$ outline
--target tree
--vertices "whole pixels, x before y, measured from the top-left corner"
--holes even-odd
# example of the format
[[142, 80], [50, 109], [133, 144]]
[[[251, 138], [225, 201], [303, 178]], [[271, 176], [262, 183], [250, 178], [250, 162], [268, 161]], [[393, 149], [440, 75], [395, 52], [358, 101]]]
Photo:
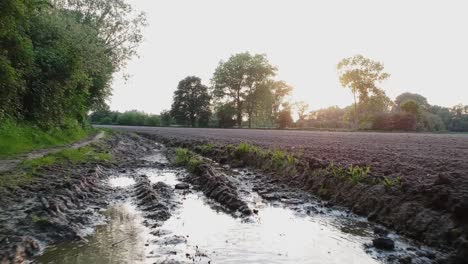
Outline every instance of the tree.
[[357, 128], [358, 118], [359, 120], [359, 114], [358, 103], [361, 103], [365, 101], [373, 94], [381, 92], [381, 88], [378, 88], [377, 84], [387, 79], [390, 75], [387, 73], [383, 72], [384, 66], [379, 62], [366, 58], [361, 55], [357, 55], [342, 60], [338, 63], [337, 68], [340, 82], [343, 87], [350, 89], [353, 94], [354, 100], [354, 123]]
[[290, 95], [293, 89], [292, 87], [287, 84], [283, 81], [269, 81], [269, 84], [271, 88], [273, 95], [273, 103], [272, 108], [273, 120], [276, 122], [279, 116], [280, 107], [283, 103], [286, 96]]
[[402, 111], [406, 112], [407, 113], [412, 114], [416, 116], [418, 115], [419, 111], [419, 109], [420, 105], [414, 101], [413, 100], [410, 100], [406, 101], [400, 106]]
[[170, 126], [172, 123], [172, 117], [170, 111], [166, 110], [162, 110], [164, 111], [161, 111], [160, 116], [161, 121], [160, 122], [162, 126]]
[[261, 54], [252, 55], [247, 52], [231, 56], [226, 62], [221, 61], [215, 71], [212, 80], [214, 89], [213, 96], [219, 99], [227, 99], [236, 109], [237, 123], [238, 127], [242, 127], [242, 117], [245, 110], [247, 114], [250, 128], [254, 111], [255, 101], [253, 95], [259, 84], [266, 81], [275, 75], [277, 69], [269, 63], [265, 55]]
[[407, 92], [401, 94], [395, 98], [395, 106], [397, 111], [399, 111], [403, 104], [409, 101], [412, 101], [417, 104], [420, 108], [424, 109], [428, 109], [430, 106], [425, 96], [423, 96], [415, 93], [411, 93]]
[[218, 121], [218, 126], [222, 128], [231, 128], [235, 125], [236, 121], [234, 117], [236, 113], [236, 109], [229, 104], [221, 104], [223, 105], [219, 105], [216, 109], [216, 117]]
[[296, 102], [295, 105], [297, 110], [298, 118], [300, 122], [304, 121], [307, 115], [306, 113], [309, 107], [309, 104], [303, 101], [298, 101], [300, 102]]
[[277, 123], [279, 128], [282, 129], [286, 128], [292, 125], [293, 121], [291, 114], [291, 109], [288, 107], [286, 107], [279, 112]]
[[191, 127], [195, 126], [197, 121], [204, 120], [211, 115], [210, 106], [211, 97], [208, 93], [208, 87], [202, 84], [200, 78], [193, 76], [189, 76], [180, 81], [174, 95], [173, 102], [171, 110], [171, 114], [177, 122], [190, 125]]
[[[129, 59], [137, 54], [136, 49], [143, 39], [143, 35], [142, 28], [147, 25], [146, 16], [144, 12], [137, 12], [124, 0], [55, 0], [55, 4], [61, 8], [76, 11], [79, 15], [79, 19], [81, 23], [89, 25], [97, 30], [100, 37], [107, 48], [107, 52], [111, 58], [112, 63], [115, 69], [119, 70], [124, 66]], [[82, 41], [86, 41], [85, 37]]]

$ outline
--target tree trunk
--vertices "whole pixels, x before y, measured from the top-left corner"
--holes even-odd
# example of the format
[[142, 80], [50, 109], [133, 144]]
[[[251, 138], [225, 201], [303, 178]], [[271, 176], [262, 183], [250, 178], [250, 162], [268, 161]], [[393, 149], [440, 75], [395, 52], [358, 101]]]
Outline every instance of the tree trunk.
[[356, 130], [358, 127], [358, 119], [357, 104], [356, 94], [357, 93], [353, 92], [354, 100], [354, 127]]
[[242, 128], [242, 105], [240, 99], [240, 94], [238, 91], [236, 100], [237, 108], [237, 122], [238, 128]]

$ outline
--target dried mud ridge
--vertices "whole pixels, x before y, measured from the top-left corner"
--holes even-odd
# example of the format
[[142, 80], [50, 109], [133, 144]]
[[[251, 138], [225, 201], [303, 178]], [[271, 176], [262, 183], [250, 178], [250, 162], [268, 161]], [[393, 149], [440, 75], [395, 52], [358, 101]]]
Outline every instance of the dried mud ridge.
[[205, 163], [200, 166], [200, 173], [196, 174], [190, 174], [185, 178], [183, 180], [194, 185], [196, 189], [200, 190], [209, 198], [221, 204], [231, 213], [239, 212], [243, 216], [248, 216], [252, 214], [252, 212], [245, 201], [243, 201], [240, 197], [239, 191], [234, 183], [222, 172], [218, 171], [207, 163]]
[[[464, 207], [463, 203], [450, 200], [450, 180], [440, 176], [433, 185], [417, 185], [403, 180], [400, 186], [387, 187], [382, 184], [353, 183], [330, 175], [323, 171], [329, 165], [325, 162], [309, 158], [302, 158], [296, 167], [294, 173], [282, 175], [270, 171], [269, 176], [278, 183], [304, 190], [320, 196], [331, 203], [347, 207], [359, 215], [367, 216], [369, 220], [378, 223], [425, 244], [449, 252], [450, 258], [449, 263], [465, 263], [468, 258], [468, 244], [467, 240], [468, 228], [468, 206]], [[236, 158], [229, 154], [226, 146], [215, 142], [208, 143], [218, 144], [211, 150], [202, 152], [200, 145], [208, 142], [175, 138], [171, 136], [158, 135], [141, 133], [142, 135], [172, 147], [183, 147], [191, 149], [222, 164], [229, 164], [236, 167], [264, 168], [264, 160], [256, 156], [249, 155]], [[326, 193], [322, 192], [325, 187]]]

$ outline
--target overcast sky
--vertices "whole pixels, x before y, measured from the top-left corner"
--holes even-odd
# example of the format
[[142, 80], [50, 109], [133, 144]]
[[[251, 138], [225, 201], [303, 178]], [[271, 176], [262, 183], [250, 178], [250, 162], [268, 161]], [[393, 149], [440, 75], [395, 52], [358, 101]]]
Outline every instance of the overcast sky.
[[450, 106], [460, 103], [468, 104], [468, 1], [437, 1], [419, 0], [384, 1], [368, 0], [316, 1], [234, 0], [230, 1], [216, 0], [191, 0], [183, 1], [129, 0], [136, 8], [147, 12], [149, 25], [145, 30], [145, 40], [139, 50], [140, 57], [132, 60], [126, 70], [132, 77], [126, 82], [117, 74], [113, 85], [114, 93], [111, 99], [111, 109], [121, 111], [135, 109], [158, 114], [161, 110], [170, 108], [173, 93], [179, 81], [189, 75], [198, 75], [207, 86], [219, 61], [239, 52], [265, 53], [272, 64], [279, 68], [277, 79], [285, 81], [294, 87], [292, 101], [305, 100], [314, 109], [335, 105], [344, 106], [352, 103], [351, 93], [340, 86], [337, 78], [336, 65], [340, 59], [358, 54], [383, 62], [386, 70], [392, 77], [381, 86], [393, 100], [398, 94], [406, 91], [423, 94], [431, 104]]

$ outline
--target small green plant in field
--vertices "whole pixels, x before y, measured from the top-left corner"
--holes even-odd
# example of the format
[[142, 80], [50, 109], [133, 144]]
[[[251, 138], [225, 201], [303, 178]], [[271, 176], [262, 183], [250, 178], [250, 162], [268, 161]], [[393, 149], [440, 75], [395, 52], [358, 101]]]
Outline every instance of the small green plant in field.
[[341, 167], [337, 165], [332, 161], [327, 168], [327, 171], [331, 173], [334, 177], [346, 177], [347, 173], [346, 174], [346, 170]]
[[286, 153], [282, 151], [278, 150], [275, 150], [272, 152], [271, 159], [272, 164], [275, 168], [279, 168], [283, 166], [286, 160]]
[[235, 151], [237, 155], [242, 155], [249, 154], [247, 153], [251, 152], [251, 150], [252, 146], [250, 144], [246, 143], [241, 143], [236, 147]]
[[235, 150], [235, 146], [231, 144], [227, 144], [229, 145], [226, 145], [226, 151], [230, 154]]
[[211, 152], [214, 148], [214, 145], [211, 143], [206, 143], [208, 144], [204, 144], [200, 146], [200, 151], [204, 154]]
[[356, 165], [354, 167], [351, 165], [348, 170], [349, 176], [350, 176], [350, 180], [355, 184], [362, 181], [368, 174], [370, 172], [370, 168], [371, 167], [367, 166], [364, 168], [361, 167]]
[[335, 177], [345, 178], [349, 179], [352, 183], [356, 184], [362, 181], [370, 172], [370, 167], [368, 166], [364, 167], [358, 166], [360, 165], [352, 166], [352, 165], [346, 169], [341, 167], [337, 165], [336, 166], [334, 162], [331, 162], [329, 166], [325, 169]]
[[318, 195], [322, 197], [327, 195], [328, 191], [328, 189], [323, 185], [321, 185], [319, 191], [318, 190]]
[[203, 164], [203, 161], [200, 159], [196, 157], [191, 157], [186, 165], [187, 170], [192, 173], [198, 173], [201, 165]]
[[394, 186], [401, 185], [401, 177], [399, 176], [394, 179], [384, 176], [382, 182], [386, 188], [390, 188]]
[[193, 153], [187, 149], [185, 148], [178, 148], [177, 147], [176, 152], [175, 164], [179, 166], [185, 166], [189, 172], [196, 173], [200, 172], [199, 171], [200, 165], [202, 165], [203, 161]]
[[188, 149], [184, 148], [177, 148], [176, 151], [176, 156], [175, 161], [176, 165], [184, 166], [184, 165], [188, 164], [191, 155]]
[[293, 166], [296, 164], [296, 159], [295, 159], [293, 154], [287, 154], [286, 156], [286, 160], [288, 165]]
[[39, 216], [35, 213], [34, 213], [32, 214], [31, 215], [31, 220], [33, 223], [40, 224], [48, 224], [50, 223], [48, 219], [44, 217]]

